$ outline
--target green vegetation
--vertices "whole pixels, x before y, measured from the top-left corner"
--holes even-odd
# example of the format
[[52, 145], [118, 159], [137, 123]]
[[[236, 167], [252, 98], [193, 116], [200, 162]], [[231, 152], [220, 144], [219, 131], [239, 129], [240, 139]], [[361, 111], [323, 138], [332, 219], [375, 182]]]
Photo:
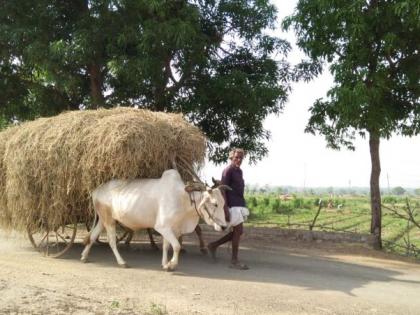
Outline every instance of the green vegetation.
[[168, 312], [165, 305], [152, 303], [151, 302], [150, 311], [145, 314], [150, 315], [164, 315], [168, 314]]
[[6, 0], [1, 2], [0, 19], [1, 52], [0, 57], [0, 116], [8, 121], [15, 117], [20, 121], [54, 115], [66, 110], [133, 105], [155, 111], [182, 113], [203, 131], [212, 143], [210, 147], [210, 158], [217, 162], [224, 162], [231, 145], [245, 148], [252, 160], [258, 160], [267, 153], [265, 141], [270, 135], [263, 125], [264, 118], [271, 113], [280, 113], [286, 101], [293, 72], [285, 58], [291, 47], [287, 41], [270, 35], [266, 30], [276, 28], [276, 7], [267, 0], [253, 1], [188, 1], [138, 0], [110, 1], [94, 0], [54, 1]]
[[286, 30], [293, 29], [297, 37], [297, 44], [306, 54], [311, 61], [305, 60], [299, 65], [303, 69], [312, 69], [312, 76], [317, 76], [327, 64], [334, 78], [334, 85], [327, 93], [327, 97], [317, 99], [310, 109], [311, 115], [305, 131], [310, 133], [323, 135], [329, 147], [336, 149], [343, 147], [354, 149], [353, 141], [357, 135], [368, 137], [372, 169], [370, 178], [371, 210], [371, 232], [374, 237], [374, 246], [378, 249], [382, 247], [381, 234], [381, 195], [379, 181], [381, 171], [380, 166], [379, 146], [381, 139], [388, 139], [395, 133], [407, 136], [420, 134], [419, 121], [420, 116], [419, 61], [418, 48], [420, 44], [419, 0], [369, 1], [360, 0], [348, 1], [299, 0], [294, 12], [283, 21], [283, 26]]
[[[251, 226], [277, 226], [282, 228], [301, 229], [308, 229], [314, 218], [321, 203], [322, 209], [312, 230], [331, 231], [337, 231], [369, 234], [371, 213], [370, 206], [370, 200], [368, 195], [311, 195], [302, 193], [289, 195], [281, 195], [273, 193], [250, 193], [246, 194], [247, 204], [250, 209], [250, 216], [247, 224]], [[391, 211], [384, 207], [383, 211], [382, 234], [385, 249], [396, 251], [401, 254], [407, 254], [409, 242], [412, 249], [420, 250], [420, 229], [413, 224], [404, 219], [396, 217]], [[403, 210], [406, 205], [406, 197], [394, 195], [384, 195], [383, 203], [386, 207]], [[420, 222], [420, 197], [410, 197], [410, 202], [414, 210], [416, 221]], [[416, 252], [417, 257], [420, 252]]]

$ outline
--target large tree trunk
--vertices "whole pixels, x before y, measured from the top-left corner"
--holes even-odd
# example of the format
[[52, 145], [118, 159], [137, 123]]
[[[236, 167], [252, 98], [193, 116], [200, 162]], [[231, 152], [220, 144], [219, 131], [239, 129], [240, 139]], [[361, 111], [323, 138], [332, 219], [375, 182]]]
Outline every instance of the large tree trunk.
[[90, 65], [89, 64], [88, 68], [90, 83], [90, 88], [92, 107], [94, 108], [98, 108], [102, 106], [104, 106], [105, 102], [104, 97], [102, 93], [102, 87], [103, 83], [102, 81], [102, 77], [99, 65], [95, 63], [94, 63]]
[[374, 241], [373, 245], [375, 249], [382, 249], [381, 230], [381, 196], [380, 191], [379, 180], [381, 169], [380, 162], [379, 149], [380, 139], [378, 135], [374, 132], [370, 132], [369, 142], [372, 168], [371, 173], [370, 184], [371, 206], [371, 210], [372, 214], [371, 219], [371, 233], [374, 237]]

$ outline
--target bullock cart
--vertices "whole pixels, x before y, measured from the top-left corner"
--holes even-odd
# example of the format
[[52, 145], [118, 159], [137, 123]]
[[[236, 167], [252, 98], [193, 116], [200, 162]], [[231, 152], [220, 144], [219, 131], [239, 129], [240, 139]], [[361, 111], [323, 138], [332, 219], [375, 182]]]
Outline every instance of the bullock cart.
[[[42, 118], [16, 126], [10, 127], [0, 133], [0, 227], [5, 230], [16, 230], [27, 234], [32, 245], [46, 256], [59, 257], [68, 251], [77, 238], [77, 230], [92, 226], [94, 215], [90, 194], [95, 188], [112, 179], [157, 178], [166, 170], [173, 167], [173, 162], [183, 167], [178, 168], [184, 181], [192, 180], [191, 167], [200, 167], [204, 161], [206, 146], [206, 140], [201, 131], [184, 120], [182, 115], [154, 112], [146, 110], [123, 107], [118, 108], [67, 112], [54, 117]], [[120, 238], [126, 237], [127, 233], [122, 228]]]
[[[88, 223], [83, 215], [79, 216], [74, 216], [67, 221], [67, 222], [54, 227], [48, 226], [48, 221], [44, 219], [44, 223], [36, 229], [27, 228], [28, 239], [35, 249], [44, 255], [53, 258], [57, 258], [65, 254], [71, 247], [75, 241], [78, 229], [84, 234], [90, 230], [92, 219]], [[129, 230], [120, 225], [117, 227], [117, 243], [125, 240], [126, 245], [130, 243], [133, 236]], [[104, 243], [103, 239], [98, 238], [97, 243]]]

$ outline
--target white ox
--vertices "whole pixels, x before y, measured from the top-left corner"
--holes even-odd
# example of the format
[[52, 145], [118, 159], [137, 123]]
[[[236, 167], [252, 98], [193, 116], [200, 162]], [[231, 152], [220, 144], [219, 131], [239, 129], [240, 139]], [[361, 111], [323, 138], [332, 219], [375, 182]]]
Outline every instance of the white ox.
[[[166, 170], [159, 179], [112, 180], [96, 188], [92, 193], [93, 205], [99, 219], [97, 224], [86, 239], [86, 245], [81, 256], [81, 261], [86, 262], [92, 245], [105, 227], [110, 246], [120, 266], [127, 267], [126, 263], [119, 253], [116, 244], [116, 221], [134, 231], [146, 228], [153, 228], [163, 236], [162, 268], [166, 270], [174, 270], [177, 266], [181, 247], [178, 239], [181, 235], [193, 232], [201, 216], [207, 224], [212, 226], [219, 231], [226, 226], [224, 211], [224, 199], [220, 189], [231, 189], [225, 185], [213, 188], [205, 187], [202, 183], [184, 184], [177, 170]], [[168, 255], [169, 243], [173, 249], [172, 259], [168, 262]]]

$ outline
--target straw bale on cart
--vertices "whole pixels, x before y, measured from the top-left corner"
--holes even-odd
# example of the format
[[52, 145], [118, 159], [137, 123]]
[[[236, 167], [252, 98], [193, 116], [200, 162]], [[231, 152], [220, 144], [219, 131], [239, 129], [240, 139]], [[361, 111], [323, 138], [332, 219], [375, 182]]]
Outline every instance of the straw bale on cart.
[[[180, 114], [169, 114], [129, 108], [107, 109], [68, 112], [49, 118], [42, 118], [10, 128], [0, 133], [0, 211], [0, 227], [23, 231], [30, 230], [48, 229], [72, 222], [88, 222], [92, 216], [90, 201], [90, 192], [99, 185], [113, 178], [159, 178], [163, 171], [172, 167], [172, 160], [181, 161], [190, 165], [201, 165], [205, 157], [206, 141], [199, 129], [186, 122]], [[187, 174], [181, 170], [181, 174], [185, 180], [189, 179]]]

